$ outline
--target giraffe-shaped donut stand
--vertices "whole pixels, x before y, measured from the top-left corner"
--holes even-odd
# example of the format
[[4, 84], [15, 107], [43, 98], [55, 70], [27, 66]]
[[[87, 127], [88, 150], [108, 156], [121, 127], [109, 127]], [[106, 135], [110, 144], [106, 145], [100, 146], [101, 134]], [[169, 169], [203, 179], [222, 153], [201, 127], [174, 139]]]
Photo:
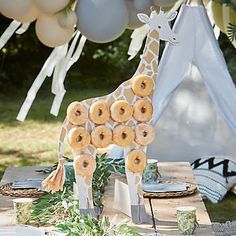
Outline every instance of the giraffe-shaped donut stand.
[[62, 128], [59, 145], [59, 163], [57, 169], [48, 176], [43, 182], [43, 186], [49, 191], [55, 192], [63, 188], [65, 178], [65, 174], [62, 147], [65, 136], [67, 136], [69, 143], [73, 150], [74, 160], [74, 166], [80, 201], [80, 213], [95, 216], [92, 194], [92, 182], [93, 174], [96, 168], [96, 149], [108, 147], [112, 143], [124, 148], [125, 157], [126, 173], [130, 196], [132, 221], [135, 223], [145, 223], [149, 222], [149, 218], [145, 210], [142, 191], [142, 174], [147, 161], [146, 152], [146, 146], [153, 141], [155, 136], [153, 127], [151, 125], [153, 111], [152, 100], [153, 91], [155, 87], [155, 82], [157, 78], [158, 59], [160, 39], [168, 41], [173, 44], [177, 42], [175, 34], [171, 30], [168, 22], [172, 20], [176, 17], [176, 12], [167, 15], [161, 10], [159, 14], [153, 9], [150, 18], [144, 14], [137, 14], [140, 21], [149, 25], [149, 31], [141, 60], [137, 70], [132, 78], [121, 84], [115, 91], [108, 95], [97, 98], [93, 98], [78, 102], [74, 102], [70, 104], [67, 110], [67, 115], [64, 121]]

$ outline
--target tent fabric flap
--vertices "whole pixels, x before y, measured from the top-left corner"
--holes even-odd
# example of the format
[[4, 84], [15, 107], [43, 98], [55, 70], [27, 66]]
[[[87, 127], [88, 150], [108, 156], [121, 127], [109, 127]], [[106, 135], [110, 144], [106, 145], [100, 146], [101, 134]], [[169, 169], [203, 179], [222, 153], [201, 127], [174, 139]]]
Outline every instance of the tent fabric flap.
[[188, 67], [190, 63], [193, 63], [199, 70], [207, 87], [209, 93], [217, 107], [224, 117], [226, 121], [236, 135], [236, 92], [235, 87], [229, 73], [224, 59], [222, 53], [219, 48], [218, 43], [215, 37], [204, 7], [202, 6], [195, 6], [195, 7], [183, 5], [174, 28], [175, 32], [178, 34], [180, 43], [176, 46], [168, 45], [165, 49], [162, 59], [159, 66], [159, 76], [153, 98], [154, 108], [154, 116], [153, 121], [156, 123], [165, 107], [166, 107], [174, 89], [178, 86], [183, 79]]
[[[213, 155], [230, 156], [236, 160], [236, 89], [228, 70], [222, 53], [220, 49], [207, 15], [205, 8], [202, 6], [193, 6], [183, 5], [180, 10], [178, 17], [174, 25], [174, 31], [178, 36], [179, 44], [175, 45], [167, 44], [164, 50], [158, 69], [158, 76], [153, 97], [153, 105], [154, 109], [153, 120], [153, 125], [155, 125], [156, 137], [153, 143], [148, 146], [147, 151], [148, 157], [156, 159], [160, 161], [189, 161], [191, 162], [199, 158]], [[111, 157], [120, 157], [124, 155], [121, 148], [115, 147], [111, 151]]]

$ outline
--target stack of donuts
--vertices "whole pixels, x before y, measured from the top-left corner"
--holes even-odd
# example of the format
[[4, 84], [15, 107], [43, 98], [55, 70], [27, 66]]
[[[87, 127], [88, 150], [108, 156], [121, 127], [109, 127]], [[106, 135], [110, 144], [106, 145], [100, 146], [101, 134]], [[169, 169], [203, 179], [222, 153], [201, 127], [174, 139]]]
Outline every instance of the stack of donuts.
[[[153, 109], [151, 102], [145, 97], [150, 96], [153, 90], [154, 84], [153, 80], [148, 75], [139, 75], [132, 79], [132, 91], [138, 98], [133, 105], [133, 106], [124, 100], [119, 100], [110, 105], [109, 103], [103, 100], [98, 100], [91, 105], [89, 111], [81, 102], [74, 102], [70, 104], [67, 110], [67, 120], [73, 125], [67, 135], [69, 144], [74, 151], [81, 151], [88, 147], [90, 144], [97, 148], [106, 148], [111, 144], [115, 144], [121, 147], [126, 147], [130, 146], [135, 142], [141, 146], [145, 146], [151, 143], [154, 139], [155, 135], [153, 127], [148, 122], [152, 119]], [[82, 154], [75, 158], [74, 165], [76, 172], [81, 175], [86, 176], [92, 175], [96, 167], [95, 159], [90, 155], [86, 154]], [[132, 150], [127, 157], [127, 168], [134, 173], [138, 172], [142, 172], [146, 164], [146, 154], [141, 150]], [[85, 128], [85, 125], [89, 120], [97, 126], [90, 132]], [[133, 127], [127, 125], [124, 123], [132, 119], [137, 120], [137, 125]], [[110, 121], [118, 123], [112, 130], [105, 125]]]

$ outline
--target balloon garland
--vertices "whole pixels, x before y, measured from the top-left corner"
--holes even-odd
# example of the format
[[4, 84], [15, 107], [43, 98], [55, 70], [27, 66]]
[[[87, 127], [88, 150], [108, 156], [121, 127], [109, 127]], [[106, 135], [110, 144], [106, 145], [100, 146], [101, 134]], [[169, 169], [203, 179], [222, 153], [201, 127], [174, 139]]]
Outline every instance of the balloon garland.
[[40, 41], [45, 45], [53, 48], [64, 44], [70, 41], [74, 32], [74, 27], [77, 21], [76, 15], [71, 9], [74, 1], [66, 0], [50, 0], [52, 1], [44, 0], [10, 0], [12, 1], [4, 0], [0, 0], [0, 11], [3, 15], [7, 17], [15, 20], [22, 23], [30, 23], [36, 20], [36, 34]]

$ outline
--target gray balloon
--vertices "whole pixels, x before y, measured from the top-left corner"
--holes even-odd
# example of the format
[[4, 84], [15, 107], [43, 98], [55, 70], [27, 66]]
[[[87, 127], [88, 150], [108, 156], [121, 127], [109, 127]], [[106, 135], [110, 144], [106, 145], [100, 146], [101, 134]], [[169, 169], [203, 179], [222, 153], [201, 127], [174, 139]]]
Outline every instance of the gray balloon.
[[127, 26], [129, 18], [127, 6], [124, 0], [79, 0], [76, 7], [76, 13], [78, 18], [78, 22], [77, 26], [81, 33], [89, 40], [98, 43], [104, 43], [112, 41], [119, 37], [124, 31]]
[[150, 0], [133, 0], [134, 6], [138, 11], [143, 10], [147, 10], [145, 11], [149, 10], [152, 4], [152, 1]]
[[145, 13], [149, 15], [150, 13], [150, 8], [152, 4], [151, 0], [126, 0], [127, 4], [129, 13], [129, 22], [127, 28], [130, 29], [134, 29], [142, 26], [144, 24], [137, 18], [137, 14], [140, 13]]
[[176, 0], [152, 0], [153, 4], [157, 6], [164, 6], [162, 7], [166, 6], [170, 6], [176, 4], [174, 3], [178, 1]]

